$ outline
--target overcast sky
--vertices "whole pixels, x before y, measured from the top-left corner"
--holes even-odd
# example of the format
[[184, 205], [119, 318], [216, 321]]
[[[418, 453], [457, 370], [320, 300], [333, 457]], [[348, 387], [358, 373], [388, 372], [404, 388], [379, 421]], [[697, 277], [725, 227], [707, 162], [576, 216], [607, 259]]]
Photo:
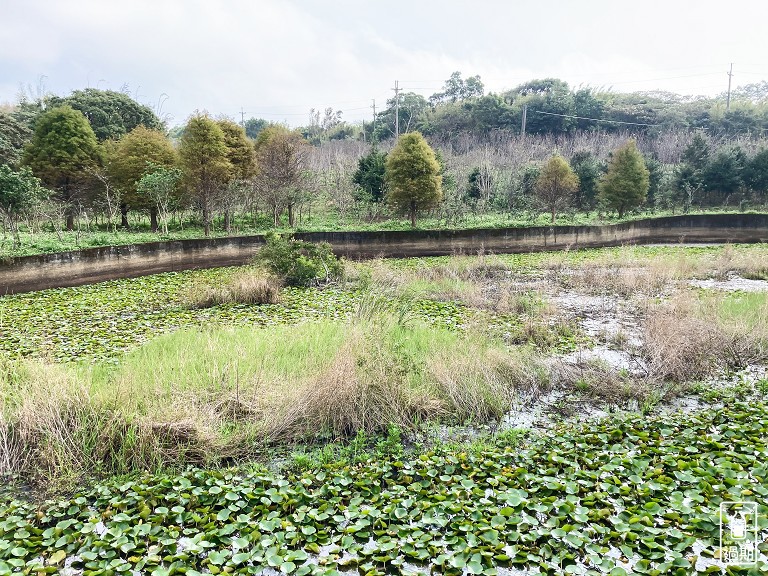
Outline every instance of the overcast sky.
[[46, 90], [61, 95], [86, 87], [120, 90], [125, 86], [137, 100], [169, 116], [170, 125], [182, 123], [196, 109], [241, 120], [239, 114], [306, 125], [310, 107], [342, 109], [346, 121], [370, 119], [372, 99], [381, 110], [397, 79], [403, 89], [428, 96], [439, 90], [452, 71], [461, 71], [464, 76], [480, 75], [488, 91], [501, 92], [533, 78], [559, 77], [574, 85], [610, 88], [616, 91], [667, 90], [685, 94], [713, 95], [727, 90], [729, 63], [734, 62], [734, 86], [768, 80], [768, 1], [652, 0], [423, 1], [419, 0], [376, 2], [361, 0], [0, 0], [0, 103], [16, 101], [21, 85], [36, 88], [42, 82]]

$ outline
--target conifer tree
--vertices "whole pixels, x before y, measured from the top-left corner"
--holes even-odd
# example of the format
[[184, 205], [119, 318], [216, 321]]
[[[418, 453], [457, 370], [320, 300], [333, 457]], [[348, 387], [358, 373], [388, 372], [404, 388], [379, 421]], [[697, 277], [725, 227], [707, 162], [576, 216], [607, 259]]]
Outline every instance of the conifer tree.
[[620, 219], [628, 211], [642, 205], [646, 200], [649, 187], [649, 173], [642, 155], [639, 151], [634, 140], [629, 140], [625, 145], [614, 151], [610, 160], [607, 172], [600, 181], [599, 190], [599, 198], [604, 207], [610, 210], [616, 210]]
[[401, 136], [393, 150], [389, 154], [386, 163], [385, 179], [388, 187], [387, 201], [395, 207], [408, 213], [412, 226], [416, 226], [418, 212], [435, 206], [442, 200], [442, 178], [440, 174], [440, 165], [433, 150], [419, 132], [411, 132]]

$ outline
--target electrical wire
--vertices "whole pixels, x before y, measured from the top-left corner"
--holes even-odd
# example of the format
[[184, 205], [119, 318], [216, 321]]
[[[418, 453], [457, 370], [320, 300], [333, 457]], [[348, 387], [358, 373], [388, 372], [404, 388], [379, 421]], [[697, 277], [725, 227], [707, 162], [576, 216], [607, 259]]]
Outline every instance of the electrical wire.
[[592, 118], [570, 115], [561, 114], [546, 112], [542, 111], [532, 110], [533, 114], [534, 113], [562, 117], [594, 121], [599, 122], [619, 124], [627, 125], [650, 126], [660, 126], [660, 124], [639, 123], [635, 122], [630, 122], [611, 120]]

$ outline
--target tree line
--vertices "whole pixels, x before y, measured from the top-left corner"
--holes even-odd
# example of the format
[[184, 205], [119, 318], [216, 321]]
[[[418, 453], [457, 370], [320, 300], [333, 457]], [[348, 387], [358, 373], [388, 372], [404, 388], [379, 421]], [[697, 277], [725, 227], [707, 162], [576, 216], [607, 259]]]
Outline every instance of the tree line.
[[[601, 210], [622, 215], [638, 208], [686, 210], [726, 205], [764, 205], [768, 188], [768, 150], [763, 139], [754, 136], [714, 137], [705, 131], [675, 130], [656, 134], [641, 130], [600, 132], [587, 129], [561, 134], [514, 134], [508, 131], [458, 132], [443, 136], [417, 133], [418, 123], [400, 123], [409, 132], [398, 139], [370, 138], [380, 127], [366, 127], [370, 134], [327, 139], [321, 135], [340, 126], [340, 114], [314, 112], [314, 127], [294, 129], [253, 118], [242, 124], [197, 112], [181, 127], [169, 132], [153, 111], [121, 93], [86, 88], [65, 98], [55, 97], [23, 102], [0, 113], [0, 208], [5, 230], [17, 235], [21, 223], [29, 230], [48, 228], [58, 232], [97, 220], [111, 230], [130, 227], [130, 215], [148, 217], [151, 230], [167, 234], [173, 215], [193, 214], [207, 236], [215, 225], [228, 232], [237, 217], [263, 227], [295, 226], [316, 211], [352, 218], [363, 224], [401, 212], [415, 225], [418, 214], [428, 211], [448, 225], [476, 215], [499, 213], [534, 214], [546, 210], [553, 220], [562, 212]], [[436, 108], [461, 105], [485, 96], [479, 76], [464, 80], [457, 74], [428, 103]], [[637, 165], [635, 180], [648, 182], [632, 192], [624, 180], [616, 178], [618, 159], [625, 156], [623, 166]]]

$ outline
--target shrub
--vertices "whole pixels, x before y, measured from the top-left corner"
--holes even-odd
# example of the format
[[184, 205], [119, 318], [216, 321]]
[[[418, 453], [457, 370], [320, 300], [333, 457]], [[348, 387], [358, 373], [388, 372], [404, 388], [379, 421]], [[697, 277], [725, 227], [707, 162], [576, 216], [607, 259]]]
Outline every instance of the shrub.
[[307, 286], [341, 279], [344, 274], [344, 268], [343, 261], [337, 258], [333, 253], [331, 247], [328, 243], [314, 243], [296, 240], [291, 237], [283, 237], [271, 232], [266, 235], [266, 244], [259, 252], [256, 257], [256, 261], [270, 272], [282, 280], [289, 286]]

